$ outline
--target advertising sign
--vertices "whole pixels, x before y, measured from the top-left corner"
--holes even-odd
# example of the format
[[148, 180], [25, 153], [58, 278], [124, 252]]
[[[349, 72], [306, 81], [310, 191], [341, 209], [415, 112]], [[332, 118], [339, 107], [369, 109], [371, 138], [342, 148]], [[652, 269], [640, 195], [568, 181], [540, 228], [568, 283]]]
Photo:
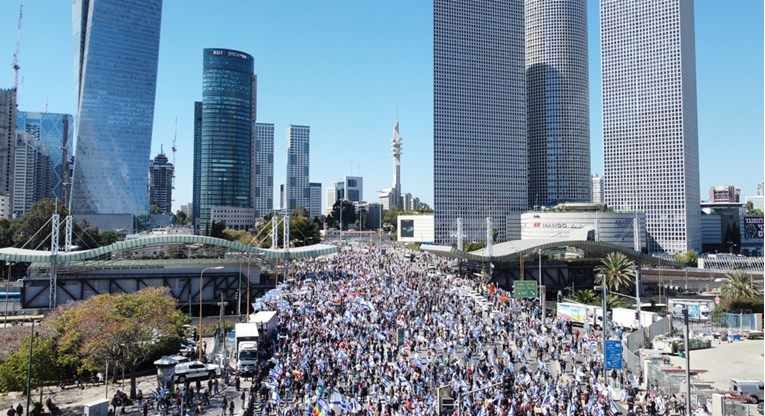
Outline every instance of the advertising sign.
[[750, 240], [753, 239], [763, 239], [765, 235], [765, 229], [764, 218], [761, 216], [744, 216], [744, 239]]
[[401, 237], [407, 237], [411, 238], [414, 237], [414, 221], [412, 220], [401, 220], [401, 229], [400, 231]]
[[622, 342], [619, 340], [606, 340], [605, 353], [606, 369], [622, 369], [622, 353]]
[[514, 296], [517, 298], [536, 298], [538, 295], [537, 282], [532, 280], [517, 280], [513, 282], [513, 286]]

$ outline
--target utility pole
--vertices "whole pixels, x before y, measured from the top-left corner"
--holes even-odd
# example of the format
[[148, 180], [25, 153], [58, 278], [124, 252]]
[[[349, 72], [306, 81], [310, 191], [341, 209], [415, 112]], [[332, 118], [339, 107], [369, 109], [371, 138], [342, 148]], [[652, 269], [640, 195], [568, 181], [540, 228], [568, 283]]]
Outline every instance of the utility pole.
[[686, 407], [686, 414], [691, 414], [691, 395], [690, 372], [690, 364], [689, 331], [689, 317], [687, 305], [682, 311], [683, 315], [683, 319], [685, 328], [684, 345], [684, 349], [686, 365], [685, 371], [686, 392], [686, 397], [685, 401]]

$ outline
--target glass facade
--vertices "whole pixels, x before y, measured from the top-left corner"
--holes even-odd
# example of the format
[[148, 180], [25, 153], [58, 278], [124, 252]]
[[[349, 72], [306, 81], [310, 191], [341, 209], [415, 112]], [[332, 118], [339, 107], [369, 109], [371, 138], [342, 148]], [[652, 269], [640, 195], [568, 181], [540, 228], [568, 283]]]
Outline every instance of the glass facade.
[[148, 209], [147, 188], [156, 86], [162, 4], [162, 0], [73, 0], [73, 29], [75, 78], [77, 82], [76, 153], [72, 192], [72, 213], [77, 214], [128, 214], [145, 213]]
[[47, 149], [50, 154], [53, 163], [52, 182], [53, 187], [52, 194], [47, 196], [63, 201], [67, 203], [68, 190], [62, 190], [64, 183], [70, 183], [68, 158], [72, 155], [72, 148], [74, 125], [73, 116], [69, 114], [45, 113], [18, 111], [17, 116], [17, 130], [24, 131], [42, 143]]
[[616, 209], [645, 211], [648, 251], [674, 253], [701, 249], [701, 226], [695, 61], [694, 11], [692, 0], [601, 0], [601, 28], [605, 203]]
[[552, 206], [564, 202], [588, 202], [590, 198], [590, 159], [587, 28], [587, 2], [579, 0], [526, 0], [525, 5], [525, 22], [526, 66], [528, 102], [529, 202], [530, 206]]
[[199, 231], [204, 234], [210, 225], [210, 208], [218, 207], [251, 208], [252, 132], [254, 115], [253, 94], [252, 95], [254, 63], [252, 56], [242, 52], [227, 49], [212, 48], [203, 50], [203, 96], [201, 108], [201, 126], [199, 146], [199, 188], [198, 192], [199, 204]]
[[434, 0], [434, 199], [436, 244], [448, 244], [456, 241], [457, 218], [462, 217], [465, 241], [485, 241], [485, 217], [491, 217], [501, 240], [506, 238], [506, 220], [508, 215], [526, 210], [528, 186], [526, 116], [526, 76], [524, 62], [524, 0]]

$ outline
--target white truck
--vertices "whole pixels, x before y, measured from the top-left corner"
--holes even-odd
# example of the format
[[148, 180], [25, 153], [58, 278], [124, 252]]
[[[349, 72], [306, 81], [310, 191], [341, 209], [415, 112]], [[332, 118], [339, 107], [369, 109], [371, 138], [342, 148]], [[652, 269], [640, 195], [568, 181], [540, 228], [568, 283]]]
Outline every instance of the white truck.
[[635, 309], [619, 308], [613, 308], [611, 311], [611, 316], [610, 318], [613, 323], [627, 329], [635, 330], [641, 327], [647, 327], [661, 318], [661, 316], [655, 312], [645, 311], [641, 311], [639, 317], [639, 322], [637, 318], [637, 313]]
[[276, 333], [278, 324], [278, 319], [276, 311], [263, 311], [250, 315], [248, 323], [238, 323], [235, 325], [236, 347], [236, 367], [238, 373], [246, 376], [252, 374], [258, 363], [258, 358], [260, 347], [271, 340]]
[[672, 315], [673, 317], [682, 318], [682, 310], [687, 307], [689, 314], [689, 318], [693, 320], [705, 321], [710, 319], [711, 313], [715, 306], [714, 300], [710, 299], [696, 299], [674, 298], [668, 300], [668, 310]]
[[565, 319], [569, 319], [573, 324], [582, 326], [586, 324], [596, 329], [600, 329], [602, 326], [602, 308], [596, 306], [573, 302], [559, 302], [557, 305], [557, 316]]

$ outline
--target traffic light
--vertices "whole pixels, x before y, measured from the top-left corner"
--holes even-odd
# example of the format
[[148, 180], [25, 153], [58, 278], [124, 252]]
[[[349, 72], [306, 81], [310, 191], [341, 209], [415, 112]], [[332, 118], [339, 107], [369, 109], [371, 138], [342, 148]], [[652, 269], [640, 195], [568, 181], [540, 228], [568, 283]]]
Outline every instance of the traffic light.
[[513, 391], [513, 379], [512, 375], [505, 375], [503, 378], [503, 395], [508, 398], [512, 397]]

